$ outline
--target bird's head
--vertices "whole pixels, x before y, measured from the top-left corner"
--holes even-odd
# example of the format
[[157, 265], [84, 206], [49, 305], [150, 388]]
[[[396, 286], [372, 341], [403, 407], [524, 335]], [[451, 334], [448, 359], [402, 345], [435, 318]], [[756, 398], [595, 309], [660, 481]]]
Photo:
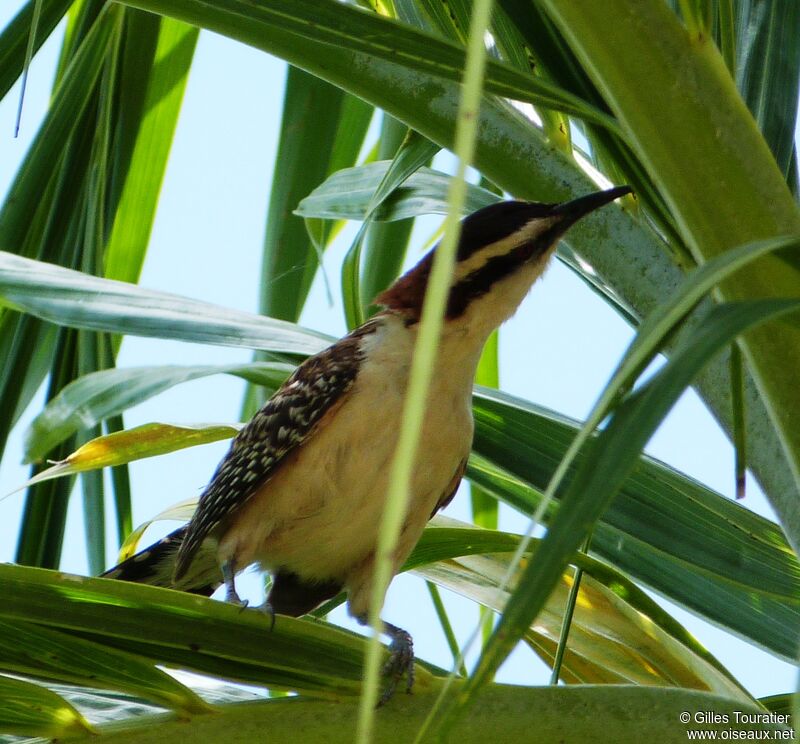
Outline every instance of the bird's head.
[[[595, 210], [630, 192], [630, 187], [624, 186], [594, 193], [560, 204], [517, 201], [498, 202], [474, 212], [462, 221], [460, 235], [445, 317], [447, 324], [477, 325], [490, 332], [513, 313], [533, 283], [543, 272], [559, 239], [574, 223]], [[435, 247], [416, 265], [376, 298], [375, 303], [403, 316], [408, 326], [419, 321], [434, 255]]]

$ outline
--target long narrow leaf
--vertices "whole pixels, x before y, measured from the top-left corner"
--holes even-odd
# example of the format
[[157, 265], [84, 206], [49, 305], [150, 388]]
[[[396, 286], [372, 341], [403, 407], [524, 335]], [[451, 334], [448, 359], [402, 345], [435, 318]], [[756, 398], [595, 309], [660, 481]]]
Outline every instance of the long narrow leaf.
[[[309, 218], [364, 220], [376, 190], [386, 177], [393, 161], [379, 161], [361, 166], [345, 169], [333, 174], [298, 204], [296, 214]], [[376, 207], [373, 217], [376, 221], [389, 221], [400, 220], [425, 214], [447, 214], [447, 189], [452, 179], [450, 175], [423, 166], [385, 196]], [[499, 196], [472, 184], [467, 184], [467, 196], [464, 206], [464, 213], [469, 213], [499, 201]]]
[[23, 487], [72, 474], [125, 464], [141, 459], [169, 453], [185, 448], [231, 438], [237, 434], [238, 427], [228, 424], [210, 424], [194, 426], [183, 426], [158, 423], [150, 423], [127, 430], [113, 433], [88, 441], [74, 452], [32, 477]]
[[55, 738], [84, 735], [88, 733], [97, 733], [96, 729], [71, 705], [60, 696], [40, 685], [0, 675], [0, 731], [19, 736], [36, 736]]
[[[240, 0], [228, 0], [211, 7], [197, 0], [179, 3], [174, 0], [129, 0], [128, 5], [173, 16], [206, 28], [233, 33], [240, 41], [254, 42], [260, 33], [279, 28], [286, 38], [295, 35], [313, 42], [320, 42], [367, 55], [378, 60], [402, 60], [420, 71], [450, 80], [460, 81], [464, 62], [464, 50], [456, 45], [388, 18], [369, 13], [329, 0], [306, 0], [302, 5], [285, 0], [275, 0], [268, 5], [255, 6]], [[577, 115], [612, 129], [617, 129], [612, 118], [558, 87], [525, 75], [505, 64], [488, 61], [485, 91], [501, 96], [543, 105]]]
[[798, 102], [798, 84], [800, 80], [800, 36], [796, 32], [800, 25], [800, 5], [792, 0], [776, 0], [768, 4], [742, 0], [737, 1], [736, 75], [737, 85], [755, 118], [781, 170], [788, 179], [795, 147], [795, 130]]
[[90, 686], [108, 687], [143, 697], [157, 704], [186, 713], [209, 712], [209, 707], [192, 691], [152, 664], [125, 653], [85, 640], [69, 637], [58, 631], [40, 627], [32, 623], [0, 621], [0, 667], [6, 672], [43, 677]]
[[[409, 245], [414, 219], [407, 219], [394, 224], [373, 223], [368, 230], [364, 243], [362, 265], [360, 277], [360, 294], [369, 304], [399, 276]], [[391, 116], [383, 113], [380, 136], [378, 143], [377, 160], [385, 160], [394, 157], [408, 132], [408, 128]], [[368, 316], [377, 311], [377, 307], [368, 304], [365, 310]]]
[[713, 311], [692, 339], [682, 345], [660, 373], [621, 407], [598, 439], [592, 452], [569, 485], [556, 516], [541, 547], [520, 580], [520, 589], [515, 592], [469, 683], [470, 693], [474, 693], [503, 660], [540, 609], [557, 577], [564, 570], [567, 560], [620, 487], [632, 468], [636, 458], [662, 418], [708, 358], [738, 335], [756, 323], [800, 309], [800, 301], [784, 300], [765, 300], [721, 306]]
[[366, 307], [373, 298], [362, 299], [360, 291], [361, 246], [374, 213], [379, 209], [382, 203], [425, 163], [433, 157], [439, 148], [428, 140], [411, 130], [369, 199], [364, 214], [364, 221], [343, 261], [342, 270], [342, 290], [346, 317], [349, 327], [355, 327], [364, 322]]
[[[292, 211], [300, 199], [324, 180], [327, 175], [347, 97], [341, 90], [291, 65], [288, 70], [279, 144], [268, 211], [261, 282], [260, 310], [263, 314], [294, 322], [298, 319], [317, 268], [317, 255], [302, 222]], [[363, 103], [356, 111], [356, 121], [350, 121], [337, 155], [343, 166], [352, 165], [359, 152], [372, 111]]]
[[[130, 153], [125, 152], [127, 142], [117, 143], [120, 150], [117, 177], [122, 183], [104, 255], [104, 273], [107, 278], [133, 282], [138, 281], [155, 215], [157, 201], [169, 154], [198, 33], [197, 29], [171, 19], [164, 19], [155, 24], [145, 14], [137, 14], [146, 17], [129, 19], [126, 55], [122, 69], [123, 77], [119, 87], [124, 115], [120, 119], [118, 137], [128, 136], [133, 140]], [[147, 23], [155, 28], [157, 43], [153, 51], [152, 64], [145, 66], [145, 60], [131, 37]], [[142, 97], [140, 119], [131, 109], [135, 103], [130, 99], [135, 93]], [[143, 74], [148, 67], [150, 75]]]
[[326, 344], [326, 337], [284, 322], [232, 310], [167, 293], [144, 289], [134, 285], [89, 276], [74, 271], [0, 252], [0, 302], [60, 325], [138, 335], [267, 350], [280, 353], [309, 354], [319, 352]]
[[9, 24], [5, 27], [0, 35], [0, 98], [3, 98], [22, 72], [25, 56], [25, 50], [29, 37], [35, 4], [39, 3], [41, 7], [37, 29], [34, 39], [34, 52], [36, 52], [47, 39], [68, 9], [74, 0], [29, 0]]
[[38, 461], [54, 446], [81, 429], [93, 426], [176, 385], [214, 374], [232, 374], [265, 386], [268, 391], [275, 391], [293, 369], [291, 365], [258, 362], [240, 365], [138, 367], [100, 371], [83, 377], [67, 386], [51, 400], [31, 424], [26, 436], [25, 456], [28, 462]]
[[[19, 528], [15, 561], [22, 564], [55, 568], [59, 566], [66, 525], [67, 509], [74, 478], [66, 478], [59, 481], [34, 485], [27, 490], [22, 518]], [[69, 329], [60, 329], [47, 392], [48, 399], [54, 396], [58, 390], [73, 380], [77, 371], [77, 358], [78, 350], [77, 333]], [[58, 446], [50, 453], [56, 460], [65, 457], [75, 446], [75, 439]]]

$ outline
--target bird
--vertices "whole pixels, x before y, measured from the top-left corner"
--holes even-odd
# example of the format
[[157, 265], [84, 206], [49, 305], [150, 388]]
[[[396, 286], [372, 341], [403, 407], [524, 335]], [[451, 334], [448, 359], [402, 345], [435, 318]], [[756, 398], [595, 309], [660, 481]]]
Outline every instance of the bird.
[[[304, 616], [344, 590], [351, 616], [366, 625], [372, 590], [377, 539], [427, 285], [436, 247], [374, 300], [380, 311], [325, 350], [305, 360], [236, 436], [203, 492], [191, 521], [154, 545], [106, 572], [105, 577], [155, 584], [209, 596], [222, 583], [227, 601], [244, 606], [234, 586], [236, 573], [256, 563], [273, 576], [264, 609], [270, 615]], [[559, 203], [507, 200], [486, 206], [462, 219], [434, 374], [428, 394], [406, 515], [391, 561], [394, 576], [415, 546], [430, 518], [451, 501], [465, 472], [473, 438], [472, 387], [482, 349], [490, 334], [513, 314], [547, 266], [560, 238], [579, 219], [633, 191], [624, 185]], [[391, 651], [383, 673], [389, 680], [380, 702], [388, 700], [404, 676], [408, 693], [413, 687], [414, 644], [409, 632], [382, 620]]]

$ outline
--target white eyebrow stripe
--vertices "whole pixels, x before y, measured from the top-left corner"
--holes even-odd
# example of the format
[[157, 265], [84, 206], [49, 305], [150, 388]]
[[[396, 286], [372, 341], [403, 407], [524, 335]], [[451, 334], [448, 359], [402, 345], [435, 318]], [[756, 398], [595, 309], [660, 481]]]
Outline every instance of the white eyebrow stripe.
[[555, 222], [557, 218], [533, 218], [507, 237], [486, 246], [481, 247], [466, 259], [456, 264], [452, 283], [455, 284], [464, 279], [471, 274], [480, 270], [493, 258], [505, 255], [547, 229], [551, 224]]

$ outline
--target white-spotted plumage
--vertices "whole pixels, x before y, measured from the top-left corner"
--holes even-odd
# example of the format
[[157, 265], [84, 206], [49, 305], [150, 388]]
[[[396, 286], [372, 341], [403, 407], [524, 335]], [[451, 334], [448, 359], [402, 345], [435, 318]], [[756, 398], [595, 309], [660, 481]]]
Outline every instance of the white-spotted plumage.
[[195, 554], [208, 536], [215, 540], [235, 513], [244, 506], [259, 488], [284, 466], [284, 459], [300, 446], [315, 432], [323, 418], [342, 398], [354, 381], [358, 368], [360, 338], [372, 330], [371, 324], [367, 323], [334, 345], [305, 361], [267, 403], [237, 435], [200, 499], [198, 509], [189, 524], [186, 536], [177, 554], [174, 579], [179, 580], [189, 568]]

